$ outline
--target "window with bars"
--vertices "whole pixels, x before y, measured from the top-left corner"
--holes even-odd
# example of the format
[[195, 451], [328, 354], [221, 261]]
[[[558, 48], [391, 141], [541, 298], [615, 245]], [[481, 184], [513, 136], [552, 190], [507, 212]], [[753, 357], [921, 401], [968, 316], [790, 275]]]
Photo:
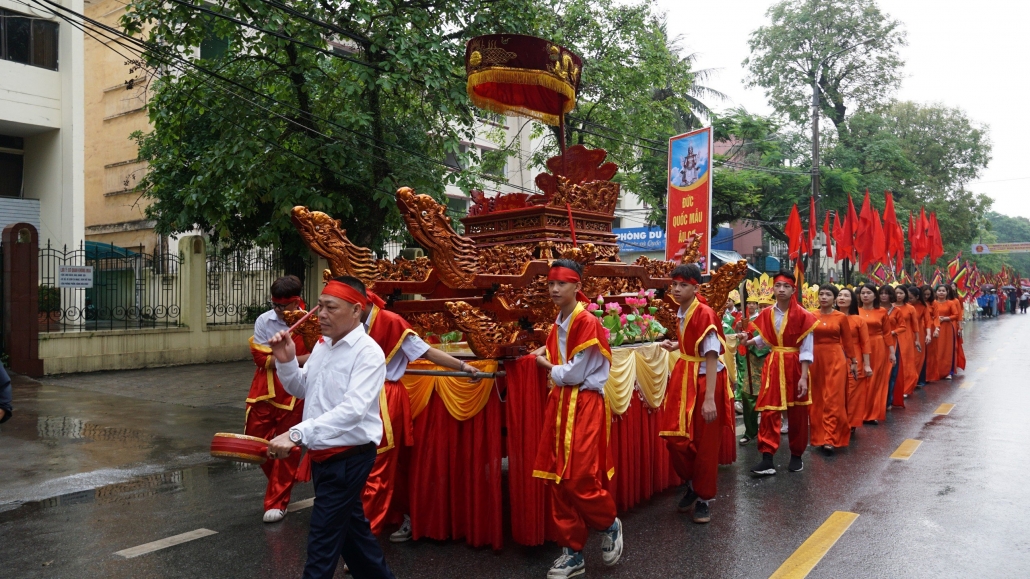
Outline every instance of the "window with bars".
[[58, 24], [45, 19], [0, 8], [0, 59], [54, 70], [58, 70]]

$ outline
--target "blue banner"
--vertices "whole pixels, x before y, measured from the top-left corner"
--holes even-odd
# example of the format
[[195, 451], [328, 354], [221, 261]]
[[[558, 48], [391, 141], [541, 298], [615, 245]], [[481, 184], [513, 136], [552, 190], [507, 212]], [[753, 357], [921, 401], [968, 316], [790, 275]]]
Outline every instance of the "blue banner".
[[658, 227], [641, 227], [637, 228], [618, 228], [611, 230], [618, 238], [620, 253], [661, 251], [665, 251], [665, 231]]

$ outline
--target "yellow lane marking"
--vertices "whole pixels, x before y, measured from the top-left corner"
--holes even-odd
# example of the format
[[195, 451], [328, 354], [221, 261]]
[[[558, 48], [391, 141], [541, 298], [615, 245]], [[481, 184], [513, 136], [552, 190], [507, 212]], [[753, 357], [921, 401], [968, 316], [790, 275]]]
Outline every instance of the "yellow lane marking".
[[803, 579], [808, 575], [860, 515], [850, 512], [836, 511], [770, 576], [770, 579]]
[[215, 534], [217, 532], [207, 529], [201, 528], [188, 532], [173, 536], [119, 551], [114, 554], [122, 557], [126, 559], [135, 557], [166, 548]]
[[939, 415], [948, 415], [955, 406], [955, 404], [951, 403], [943, 403], [935, 410], [934, 414]]
[[917, 448], [921, 445], [922, 441], [913, 439], [906, 439], [890, 457], [891, 459], [904, 460], [908, 460], [913, 455]]
[[976, 383], [975, 381], [963, 381], [963, 383], [958, 387], [961, 389], [969, 389], [973, 387]]
[[289, 504], [287, 511], [289, 513], [295, 512], [304, 509], [309, 508], [313, 506], [314, 498], [311, 498], [299, 501]]

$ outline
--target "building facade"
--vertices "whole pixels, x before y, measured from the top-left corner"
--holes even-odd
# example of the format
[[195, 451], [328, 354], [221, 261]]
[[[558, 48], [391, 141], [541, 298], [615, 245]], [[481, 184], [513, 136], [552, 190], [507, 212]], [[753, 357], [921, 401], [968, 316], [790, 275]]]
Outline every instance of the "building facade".
[[[47, 240], [56, 245], [76, 246], [84, 239], [84, 73], [83, 34], [44, 9], [35, 9], [11, 0], [0, 0], [0, 228], [15, 222], [28, 222], [37, 227], [41, 243]], [[62, 0], [61, 4], [75, 11], [83, 11], [83, 0]]]

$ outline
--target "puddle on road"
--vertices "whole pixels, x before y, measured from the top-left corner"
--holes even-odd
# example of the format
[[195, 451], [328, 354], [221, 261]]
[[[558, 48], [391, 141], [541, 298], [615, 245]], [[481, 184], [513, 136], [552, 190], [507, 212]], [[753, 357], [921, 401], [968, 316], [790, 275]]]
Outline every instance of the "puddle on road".
[[177, 470], [136, 476], [130, 480], [99, 486], [95, 488], [67, 493], [44, 499], [25, 502], [0, 505], [0, 523], [16, 520], [32, 514], [53, 509], [77, 505], [122, 503], [147, 497], [193, 490], [198, 487], [207, 487], [210, 478], [216, 474], [258, 469], [258, 465], [254, 465], [225, 461], [218, 462]]
[[136, 429], [120, 427], [111, 427], [89, 422], [78, 418], [54, 416], [37, 416], [37, 435], [42, 439], [87, 439], [95, 441], [112, 442], [152, 442], [156, 437], [149, 433]]

